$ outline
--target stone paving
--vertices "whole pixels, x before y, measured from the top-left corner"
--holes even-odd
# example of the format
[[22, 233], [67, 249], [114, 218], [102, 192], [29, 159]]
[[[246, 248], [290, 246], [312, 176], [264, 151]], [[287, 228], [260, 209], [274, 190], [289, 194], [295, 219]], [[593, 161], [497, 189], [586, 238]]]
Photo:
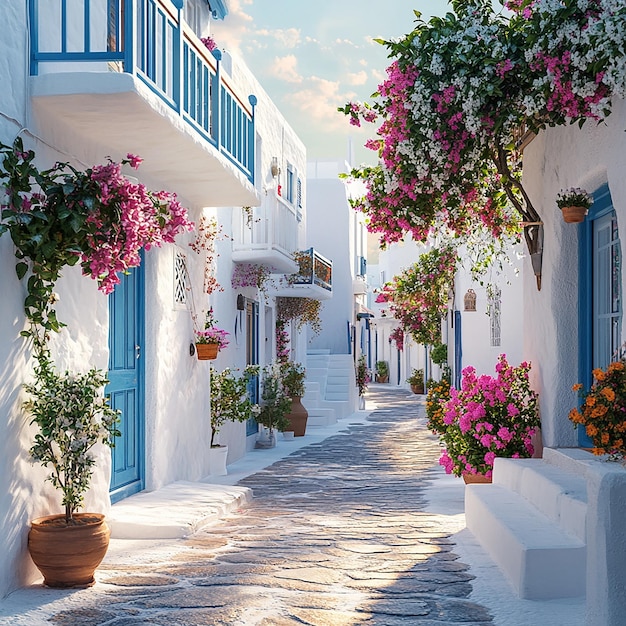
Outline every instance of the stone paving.
[[426, 431], [422, 403], [406, 391], [378, 386], [368, 396], [381, 408], [371, 413], [366, 424], [352, 424], [349, 430], [302, 449], [239, 483], [254, 489], [253, 504], [182, 541], [173, 542], [165, 553], [141, 554], [140, 547], [131, 558], [105, 562], [98, 572], [98, 586], [77, 593], [47, 622], [59, 626], [345, 626], [448, 625], [483, 626], [494, 623], [487, 609], [468, 600], [473, 577], [454, 552], [453, 528], [446, 524], [445, 516], [426, 512], [425, 489], [434, 475], [439, 449], [436, 439]]

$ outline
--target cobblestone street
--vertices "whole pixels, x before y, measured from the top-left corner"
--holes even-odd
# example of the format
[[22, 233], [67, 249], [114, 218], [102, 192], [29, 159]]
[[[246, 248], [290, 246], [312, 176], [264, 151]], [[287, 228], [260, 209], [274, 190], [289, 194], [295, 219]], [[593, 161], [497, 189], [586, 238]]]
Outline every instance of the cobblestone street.
[[[167, 548], [141, 550], [141, 542], [135, 542], [135, 552], [127, 558], [107, 558], [97, 573], [98, 584], [90, 589], [72, 592], [48, 591], [51, 601], [62, 593], [66, 599], [50, 621], [57, 626], [194, 626], [198, 625], [285, 626], [305, 625], [324, 626], [417, 624], [427, 626], [454, 624], [477, 626], [493, 623], [488, 609], [468, 601], [473, 578], [456, 555], [453, 534], [456, 529], [446, 524], [445, 516], [425, 512], [425, 491], [437, 468], [438, 444], [425, 428], [422, 401], [402, 390], [376, 386], [367, 397], [380, 407], [369, 415], [367, 424], [354, 423], [346, 431], [313, 445], [307, 446], [239, 483], [254, 489], [253, 504], [186, 539], [171, 542]], [[40, 624], [27, 614], [0, 624], [23, 625]]]

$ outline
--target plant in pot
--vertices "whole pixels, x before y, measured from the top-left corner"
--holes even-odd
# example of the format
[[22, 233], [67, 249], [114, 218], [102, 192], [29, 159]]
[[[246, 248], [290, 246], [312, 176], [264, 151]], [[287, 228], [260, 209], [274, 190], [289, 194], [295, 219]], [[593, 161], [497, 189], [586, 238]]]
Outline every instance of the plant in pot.
[[371, 380], [370, 370], [367, 366], [365, 355], [361, 355], [358, 360], [356, 366], [356, 381], [359, 397], [359, 409], [365, 409], [365, 400], [364, 395]]
[[413, 369], [412, 373], [407, 380], [414, 394], [424, 394], [424, 369]]
[[130, 154], [120, 163], [110, 162], [80, 172], [67, 163], [58, 163], [48, 170], [40, 171], [34, 166], [35, 152], [25, 149], [19, 136], [12, 146], [0, 145], [3, 158], [0, 179], [5, 185], [7, 197], [1, 211], [0, 234], [9, 233], [15, 247], [16, 271], [19, 280], [27, 277], [24, 310], [28, 325], [21, 333], [30, 343], [35, 361], [33, 381], [24, 387], [30, 396], [24, 406], [39, 429], [31, 449], [32, 458], [53, 469], [49, 480], [61, 491], [65, 514], [47, 516], [33, 521], [29, 535], [29, 550], [47, 585], [63, 587], [93, 585], [93, 573], [108, 548], [109, 530], [101, 514], [76, 512], [89, 488], [95, 464], [91, 449], [100, 441], [112, 447], [117, 431], [117, 412], [110, 407], [100, 392], [107, 381], [105, 373], [93, 368], [85, 373], [57, 372], [49, 345], [52, 333], [59, 332], [66, 325], [57, 319], [55, 285], [65, 267], [80, 263], [83, 274], [97, 280], [99, 289], [106, 294], [111, 293], [120, 281], [118, 274], [140, 264], [142, 249], [173, 241], [179, 232], [193, 228], [185, 209], [167, 192], [152, 192], [122, 175], [121, 167], [125, 164], [137, 169], [142, 159]]
[[561, 190], [556, 197], [556, 203], [558, 207], [562, 212], [565, 223], [579, 223], [583, 222], [586, 215], [593, 202], [592, 196], [585, 190], [581, 188], [571, 188], [566, 190]]
[[194, 329], [196, 341], [196, 352], [198, 360], [211, 360], [215, 359], [220, 351], [228, 346], [229, 342], [227, 338], [229, 334], [227, 331], [217, 327], [213, 315], [213, 309], [210, 307], [205, 316], [204, 329]]
[[249, 397], [249, 387], [259, 372], [259, 366], [247, 366], [239, 377], [228, 367], [220, 372], [211, 369], [210, 384], [211, 408], [211, 433], [209, 457], [209, 467], [211, 475], [226, 475], [226, 459], [228, 452], [228, 447], [217, 443], [216, 438], [221, 428], [227, 421], [244, 422], [253, 417], [257, 416], [259, 408]]
[[276, 431], [285, 431], [290, 426], [287, 416], [291, 407], [291, 400], [284, 390], [281, 380], [281, 373], [279, 363], [263, 368], [263, 376], [261, 386], [261, 401], [257, 421], [264, 429], [260, 434], [256, 444], [256, 448], [269, 448], [276, 446]]
[[301, 402], [305, 392], [305, 385], [306, 369], [299, 363], [288, 362], [280, 363], [281, 380], [284, 392], [290, 399], [291, 403], [290, 412], [286, 415], [291, 425], [285, 430], [293, 432], [295, 437], [305, 436], [306, 430], [306, 426], [308, 418], [308, 412]]
[[387, 383], [389, 379], [389, 364], [385, 361], [377, 361], [375, 366], [376, 368], [376, 374], [377, 382], [382, 383]]
[[442, 343], [434, 345], [431, 351], [431, 359], [434, 364], [441, 366], [447, 363], [447, 357], [448, 359], [447, 350], [447, 345]]
[[443, 406], [443, 420], [444, 426], [441, 438], [444, 448], [439, 463], [445, 468], [446, 473], [461, 476], [469, 483], [477, 477], [490, 482], [495, 457], [528, 458], [534, 454], [532, 439], [540, 424], [537, 394], [530, 389], [528, 374], [531, 366], [525, 361], [515, 368], [509, 365], [503, 353], [498, 360], [495, 377], [486, 375], [478, 376], [472, 366], [463, 369], [461, 390], [450, 388], [450, 398]]

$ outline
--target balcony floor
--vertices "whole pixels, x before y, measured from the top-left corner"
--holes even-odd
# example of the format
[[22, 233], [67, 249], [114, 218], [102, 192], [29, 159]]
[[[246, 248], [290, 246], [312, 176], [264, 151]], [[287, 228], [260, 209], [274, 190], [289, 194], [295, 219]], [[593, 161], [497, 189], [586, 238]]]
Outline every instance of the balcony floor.
[[145, 159], [140, 169], [141, 177], [148, 177], [158, 186], [177, 193], [183, 202], [195, 207], [259, 206], [260, 195], [244, 174], [137, 78], [129, 74], [114, 72], [73, 72], [68, 73], [51, 73], [32, 77], [31, 94], [39, 134], [52, 145], [90, 165], [104, 160], [108, 156], [115, 160], [121, 159], [128, 153], [136, 154]]

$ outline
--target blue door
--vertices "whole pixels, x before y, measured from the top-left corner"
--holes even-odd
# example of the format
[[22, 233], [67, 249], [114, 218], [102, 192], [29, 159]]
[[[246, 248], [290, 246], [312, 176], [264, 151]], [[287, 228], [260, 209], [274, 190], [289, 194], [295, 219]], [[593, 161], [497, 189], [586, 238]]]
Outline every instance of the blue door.
[[110, 354], [107, 392], [110, 396], [112, 407], [121, 411], [120, 436], [115, 441], [115, 446], [112, 450], [111, 501], [115, 502], [144, 489], [144, 432], [143, 359], [144, 330], [143, 325], [143, 264], [123, 277], [121, 282], [109, 297], [109, 344]]
[[[245, 323], [246, 341], [246, 365], [259, 365], [259, 306], [257, 302], [245, 300], [245, 311], [246, 319]], [[257, 376], [251, 382], [249, 390], [250, 398], [254, 403], [258, 403], [259, 399], [259, 381]], [[246, 436], [254, 434], [258, 431], [258, 424], [254, 418], [250, 418], [246, 424]]]
[[[616, 214], [613, 208], [608, 186], [605, 185], [594, 194], [594, 203], [587, 219], [581, 229], [581, 242], [579, 250], [580, 266], [580, 352], [579, 375], [585, 389], [589, 389], [592, 382], [591, 372], [595, 368], [605, 368], [616, 356], [620, 346], [622, 314], [621, 281], [621, 251]], [[592, 443], [586, 434], [584, 428], [579, 427], [579, 444], [584, 447], [591, 447]]]

